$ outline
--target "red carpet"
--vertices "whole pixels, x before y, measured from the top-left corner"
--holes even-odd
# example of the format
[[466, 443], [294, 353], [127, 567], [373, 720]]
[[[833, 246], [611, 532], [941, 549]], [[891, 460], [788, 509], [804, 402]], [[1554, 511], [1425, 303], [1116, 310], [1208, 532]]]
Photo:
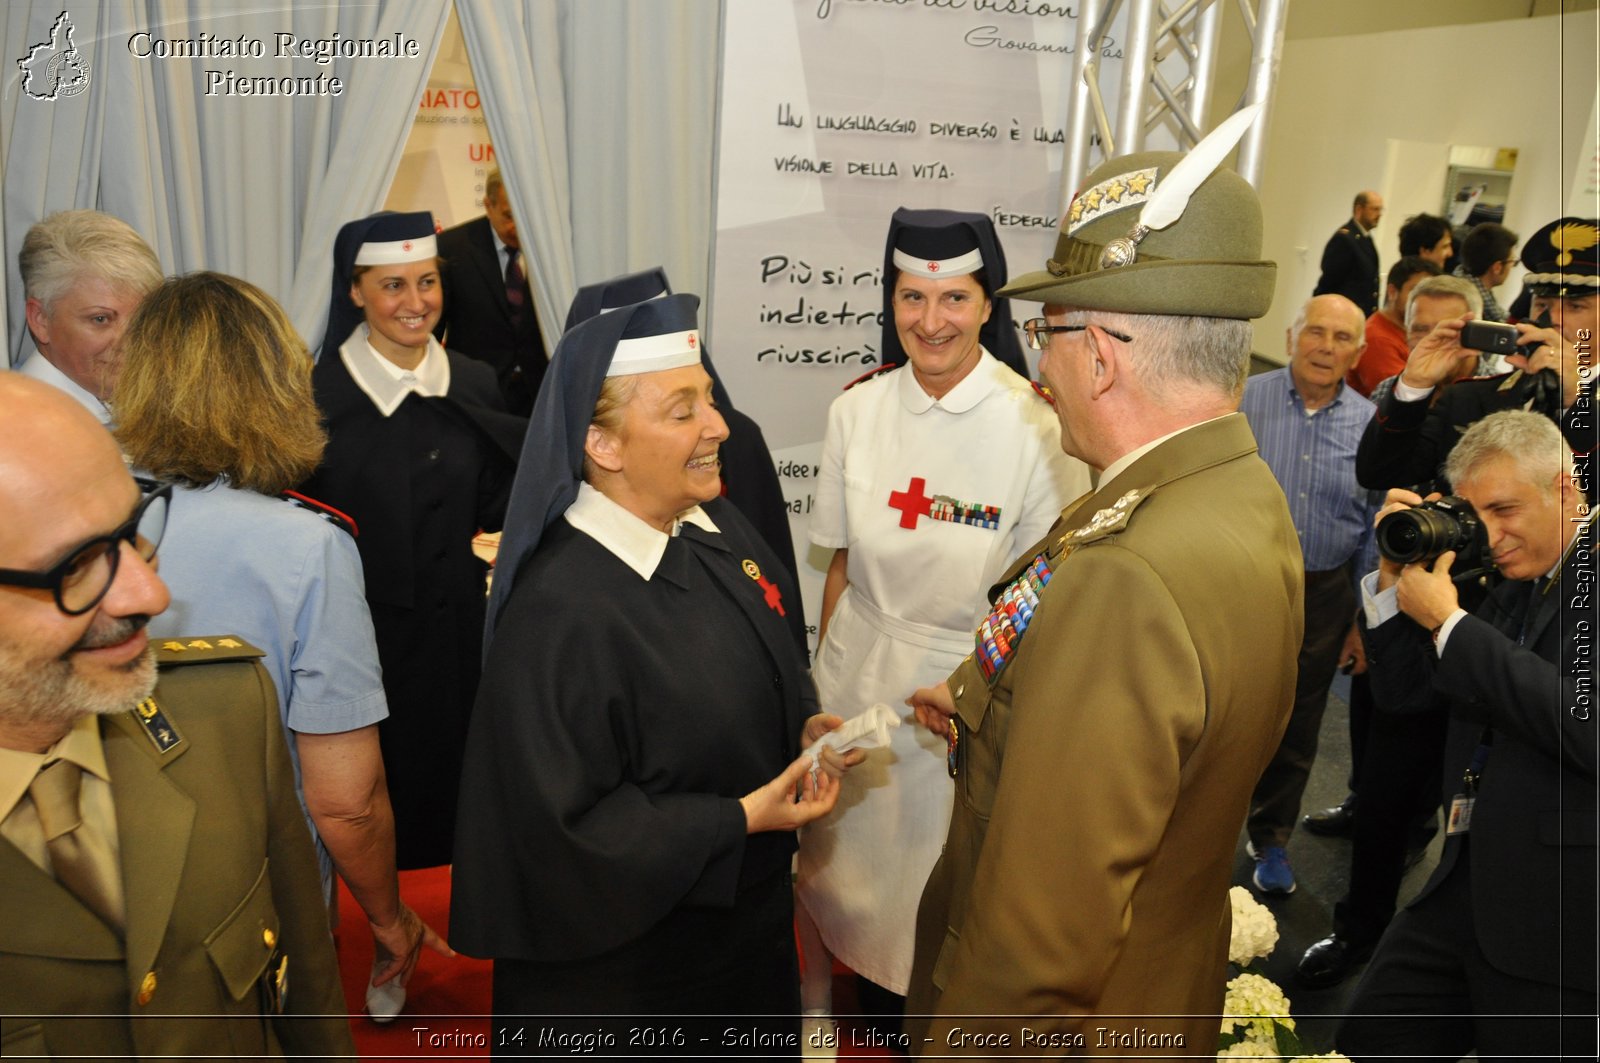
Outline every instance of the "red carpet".
[[[357, 1050], [362, 1060], [439, 1059], [488, 1057], [491, 962], [459, 956], [449, 960], [425, 949], [408, 987], [407, 1007], [393, 1022], [381, 1026], [366, 1016], [364, 1000], [373, 957], [371, 936], [364, 915], [342, 883], [339, 887], [340, 931], [337, 935], [342, 980]], [[447, 867], [400, 873], [402, 896], [433, 928], [448, 937], [449, 871]], [[866, 1024], [842, 1018], [839, 1024], [839, 1059], [885, 1059], [901, 1053], [871, 1046], [878, 1040]], [[835, 1003], [841, 1012], [854, 1007], [854, 981], [844, 967], [835, 965]]]
[[[362, 1059], [450, 1058], [486, 1057], [491, 993], [491, 962], [459, 956], [451, 960], [425, 949], [407, 989], [407, 1004], [401, 1015], [386, 1025], [375, 1024], [365, 1013], [365, 993], [373, 959], [372, 939], [364, 915], [341, 881], [339, 889], [340, 931], [338, 937], [341, 974], [357, 1050]], [[430, 926], [448, 938], [449, 867], [400, 873], [402, 896]]]

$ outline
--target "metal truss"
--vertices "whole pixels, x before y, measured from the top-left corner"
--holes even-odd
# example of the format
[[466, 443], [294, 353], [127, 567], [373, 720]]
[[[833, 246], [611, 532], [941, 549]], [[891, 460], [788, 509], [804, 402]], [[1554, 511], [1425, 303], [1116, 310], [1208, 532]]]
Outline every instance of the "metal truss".
[[[1192, 147], [1207, 131], [1204, 120], [1212, 92], [1222, 0], [1080, 0], [1066, 131], [1061, 208], [1065, 210], [1089, 166], [1094, 147], [1106, 158], [1142, 150], [1150, 132], [1164, 128], [1182, 150]], [[1236, 0], [1252, 43], [1249, 76], [1241, 106], [1262, 101], [1263, 114], [1241, 141], [1236, 171], [1259, 188], [1265, 135], [1282, 47], [1288, 0]], [[1117, 115], [1107, 115], [1100, 83], [1101, 44], [1118, 10], [1125, 2], [1128, 11]]]

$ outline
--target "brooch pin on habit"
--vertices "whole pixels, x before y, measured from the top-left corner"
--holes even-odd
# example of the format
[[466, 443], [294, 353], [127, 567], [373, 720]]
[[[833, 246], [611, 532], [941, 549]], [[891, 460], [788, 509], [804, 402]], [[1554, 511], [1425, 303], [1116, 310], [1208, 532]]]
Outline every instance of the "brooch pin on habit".
[[1256, 103], [1242, 109], [1221, 123], [1178, 162], [1152, 192], [1142, 208], [1139, 221], [1126, 236], [1114, 238], [1104, 246], [1099, 261], [1101, 270], [1134, 264], [1137, 257], [1137, 246], [1151, 231], [1163, 229], [1181, 217], [1193, 193], [1233, 149], [1260, 112], [1264, 105]]

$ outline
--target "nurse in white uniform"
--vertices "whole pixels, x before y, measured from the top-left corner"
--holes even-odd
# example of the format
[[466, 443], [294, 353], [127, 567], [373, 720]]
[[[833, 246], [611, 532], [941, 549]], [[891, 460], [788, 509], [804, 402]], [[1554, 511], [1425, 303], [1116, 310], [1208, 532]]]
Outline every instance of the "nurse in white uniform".
[[[1089, 487], [1087, 468], [1061, 451], [1058, 422], [1046, 398], [991, 351], [1024, 366], [1008, 305], [992, 295], [1007, 280], [1004, 259], [988, 217], [978, 214], [901, 208], [891, 220], [885, 267], [885, 368], [853, 384], [831, 406], [809, 539], [834, 551], [825, 585], [814, 677], [825, 710], [848, 718], [881, 701], [904, 714], [903, 700], [918, 687], [939, 682], [973, 649], [973, 631], [988, 609], [985, 592], [1006, 565], [1045, 533], [1065, 505]], [[802, 1005], [813, 1016], [831, 1012], [831, 953], [872, 984], [903, 998], [910, 974], [917, 902], [945, 837], [952, 797], [943, 740], [914, 725], [891, 730], [891, 746], [873, 751], [847, 778], [835, 812], [804, 828], [799, 855], [798, 911], [806, 960]], [[893, 1012], [904, 1005], [862, 986], [865, 1012]]]

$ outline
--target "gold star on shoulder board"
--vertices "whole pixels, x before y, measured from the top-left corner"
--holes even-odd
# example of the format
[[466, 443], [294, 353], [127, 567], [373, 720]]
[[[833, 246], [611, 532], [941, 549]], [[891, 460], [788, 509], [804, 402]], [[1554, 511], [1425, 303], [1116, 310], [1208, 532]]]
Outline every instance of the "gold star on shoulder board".
[[1129, 177], [1127, 181], [1127, 186], [1129, 191], [1135, 194], [1144, 194], [1151, 185], [1152, 181], [1149, 175], [1142, 173], [1138, 173]]
[[1129, 188], [1119, 179], [1114, 179], [1104, 190], [1105, 202], [1112, 203], [1120, 202], [1124, 193]]

